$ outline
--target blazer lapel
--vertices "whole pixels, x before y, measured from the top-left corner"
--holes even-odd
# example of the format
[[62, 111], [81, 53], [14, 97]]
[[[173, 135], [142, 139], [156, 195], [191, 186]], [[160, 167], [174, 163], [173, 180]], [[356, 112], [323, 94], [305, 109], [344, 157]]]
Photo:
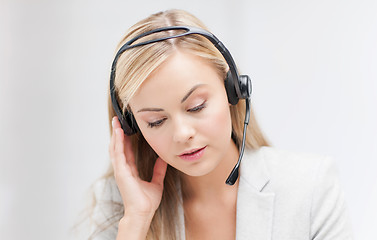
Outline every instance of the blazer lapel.
[[263, 192], [263, 190], [268, 184], [270, 179], [262, 151], [254, 150], [245, 151], [240, 169], [240, 176], [238, 189], [237, 204], [236, 240], [254, 239], [263, 240], [270, 240], [272, 236], [273, 212], [274, 200], [275, 194], [270, 192]]

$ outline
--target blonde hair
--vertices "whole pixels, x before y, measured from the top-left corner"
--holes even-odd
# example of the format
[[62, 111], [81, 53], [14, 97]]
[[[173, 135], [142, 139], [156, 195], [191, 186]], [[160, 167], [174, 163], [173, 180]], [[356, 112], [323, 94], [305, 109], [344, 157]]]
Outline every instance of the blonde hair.
[[[118, 96], [118, 102], [124, 113], [127, 110], [129, 101], [147, 78], [157, 68], [176, 50], [184, 50], [201, 57], [211, 63], [223, 80], [228, 70], [227, 62], [213, 44], [203, 37], [198, 35], [190, 35], [186, 36], [167, 40], [130, 49], [124, 52], [120, 57], [117, 63], [116, 70], [116, 75], [114, 83]], [[168, 167], [164, 183], [164, 189], [161, 203], [154, 216], [146, 239], [177, 239], [176, 233], [178, 221], [178, 207], [181, 203], [179, 193], [176, 189], [180, 189], [179, 182], [179, 174], [177, 170], [169, 166]], [[161, 27], [182, 25], [187, 26], [193, 26], [206, 29], [203, 23], [188, 12], [181, 10], [170, 10], [154, 14], [132, 26], [118, 45], [118, 49], [127, 41], [142, 33]], [[150, 181], [152, 176], [154, 161], [158, 157], [140, 133], [131, 136], [137, 166], [140, 176], [143, 180]], [[243, 129], [243, 122], [245, 114], [245, 105], [244, 101], [239, 101], [237, 105], [231, 105], [230, 108], [232, 123], [232, 137], [238, 147], [242, 139]], [[247, 130], [246, 141], [246, 148], [257, 149], [262, 146], [269, 145], [260, 131], [251, 108], [251, 113], [249, 126]], [[97, 232], [117, 223], [121, 217], [123, 206], [119, 207], [119, 203], [114, 202], [113, 212], [110, 218], [105, 221], [98, 227]], [[110, 135], [112, 134], [111, 120], [116, 115], [111, 104], [110, 91], [108, 93], [108, 108]], [[160, 32], [139, 40], [144, 41], [153, 38], [157, 38], [173, 34], [177, 34], [177, 30]], [[109, 180], [114, 178], [113, 169], [110, 163], [108, 172], [102, 177]]]

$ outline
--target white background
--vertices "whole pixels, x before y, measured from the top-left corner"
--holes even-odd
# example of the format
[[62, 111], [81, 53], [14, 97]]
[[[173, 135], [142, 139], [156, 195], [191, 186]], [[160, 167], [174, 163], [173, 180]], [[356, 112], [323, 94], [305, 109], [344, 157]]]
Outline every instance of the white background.
[[356, 239], [375, 239], [374, 232], [377, 220], [377, 109], [377, 0], [321, 0], [313, 1], [295, 0], [243, 1], [209, 0], [177, 1], [84, 1], [0, 0], [0, 201], [0, 239], [68, 239], [74, 236], [67, 231], [75, 223], [79, 211], [85, 207], [85, 195], [91, 183], [104, 172], [108, 165], [108, 131], [106, 95], [110, 66], [116, 45], [128, 27], [152, 13], [171, 8], [181, 8], [189, 11], [201, 19], [232, 53], [242, 72], [252, 77], [254, 86], [253, 98], [257, 119], [273, 146], [290, 150], [327, 154], [334, 157], [338, 165], [342, 186], [344, 190]]

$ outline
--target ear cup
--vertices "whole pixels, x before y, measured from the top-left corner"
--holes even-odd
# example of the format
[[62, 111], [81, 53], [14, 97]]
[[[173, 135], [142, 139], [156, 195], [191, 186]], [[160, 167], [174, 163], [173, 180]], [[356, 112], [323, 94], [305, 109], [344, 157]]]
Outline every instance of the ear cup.
[[125, 134], [128, 135], [132, 135], [138, 132], [139, 130], [138, 126], [134, 117], [132, 113], [133, 112], [127, 111], [126, 110], [125, 115], [124, 119], [123, 116], [120, 121], [122, 128], [123, 129]]
[[237, 94], [234, 83], [236, 82], [233, 79], [232, 75], [230, 71], [228, 71], [224, 83], [228, 99], [228, 102], [233, 105], [235, 105], [238, 103], [239, 99], [237, 95]]
[[241, 95], [240, 98], [245, 99], [246, 99], [250, 98], [252, 91], [252, 83], [250, 77], [247, 75], [240, 75], [239, 78], [239, 83], [240, 91]]

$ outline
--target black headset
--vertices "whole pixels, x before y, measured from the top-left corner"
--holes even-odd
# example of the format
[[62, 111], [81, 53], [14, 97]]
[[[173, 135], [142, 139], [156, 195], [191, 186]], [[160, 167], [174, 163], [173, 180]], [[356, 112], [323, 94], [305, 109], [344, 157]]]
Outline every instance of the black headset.
[[[126, 135], [131, 135], [140, 131], [134, 118], [133, 114], [129, 111], [126, 111], [123, 115], [121, 109], [117, 101], [114, 83], [117, 62], [122, 53], [129, 49], [166, 40], [194, 34], [201, 35], [210, 41], [220, 52], [225, 59], [229, 67], [224, 83], [229, 103], [233, 105], [236, 105], [240, 99], [245, 99], [246, 103], [246, 111], [244, 125], [243, 137], [239, 159], [225, 183], [232, 186], [236, 182], [238, 175], [239, 166], [243, 155], [245, 144], [246, 129], [249, 122], [250, 114], [250, 98], [252, 90], [251, 78], [247, 75], [239, 75], [234, 61], [229, 51], [213, 34], [205, 30], [199, 28], [188, 26], [170, 26], [156, 29], [141, 34], [131, 39], [122, 46], [117, 53], [112, 64], [110, 80], [110, 92], [112, 104], [123, 130]], [[169, 31], [171, 30], [183, 30], [183, 33], [150, 40], [135, 44], [131, 44], [139, 39], [152, 34], [165, 31]]]

